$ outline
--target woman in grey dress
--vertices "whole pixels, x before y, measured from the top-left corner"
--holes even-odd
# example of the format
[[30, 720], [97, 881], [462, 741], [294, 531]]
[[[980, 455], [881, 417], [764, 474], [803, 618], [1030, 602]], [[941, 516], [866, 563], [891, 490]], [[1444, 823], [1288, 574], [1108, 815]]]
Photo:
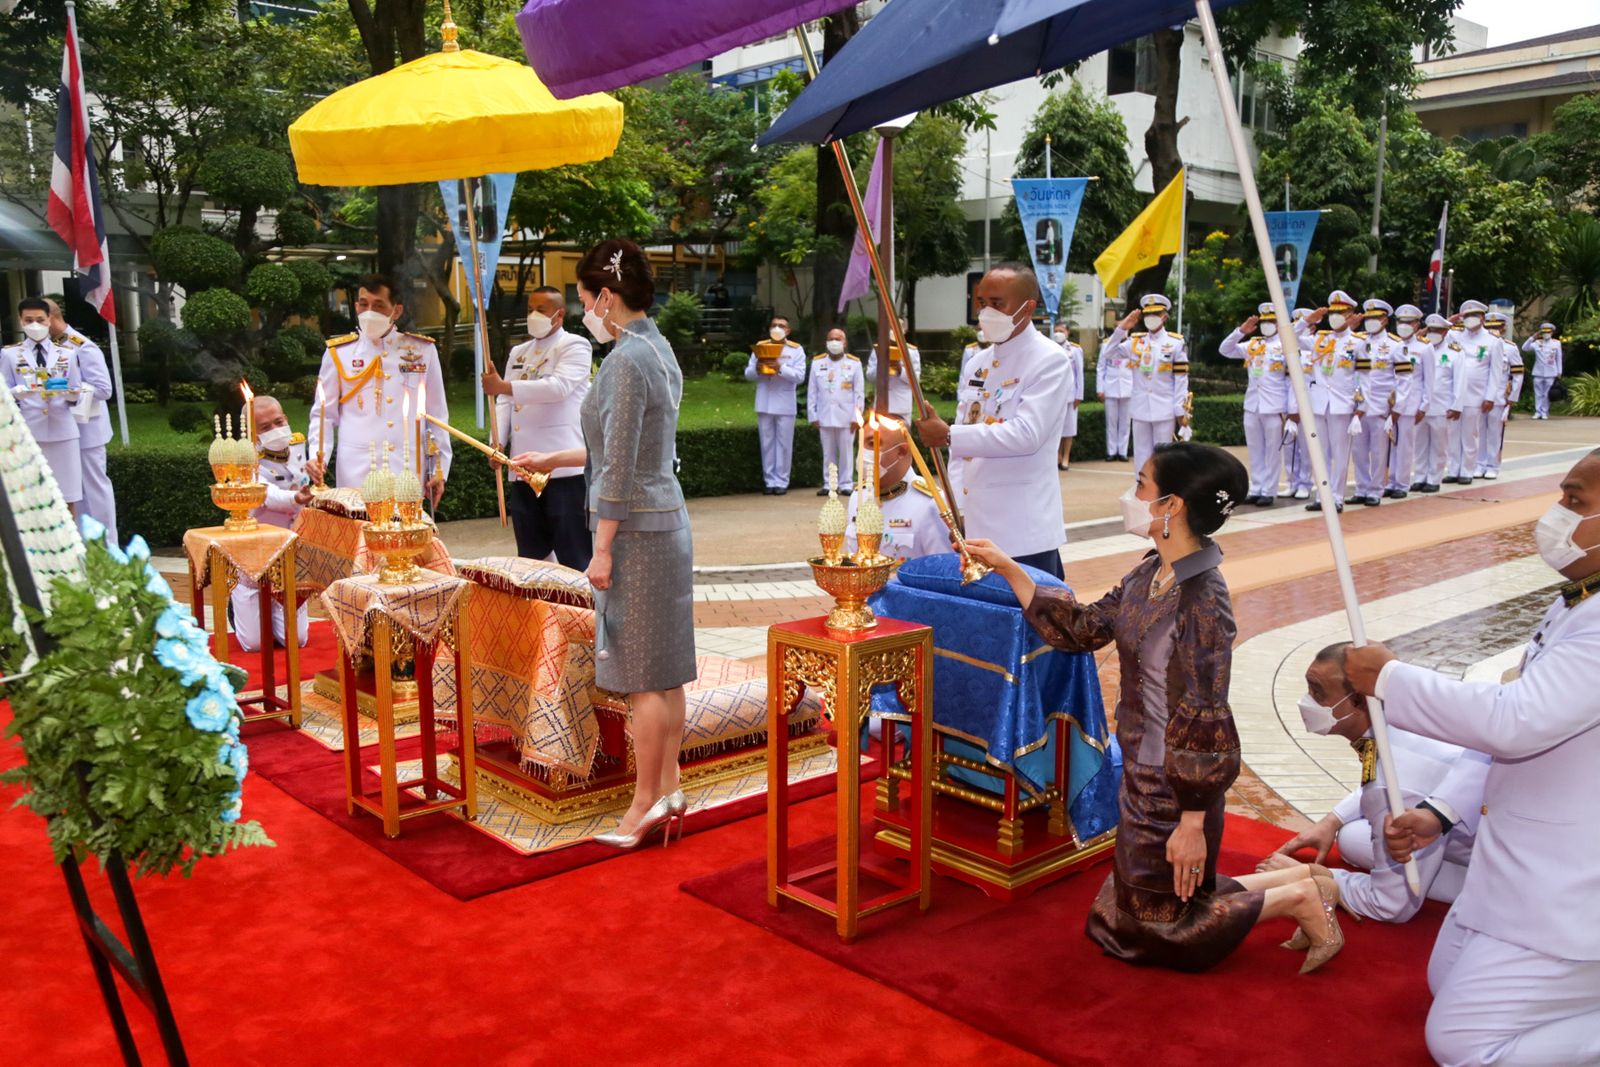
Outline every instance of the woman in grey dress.
[[628, 695], [637, 775], [634, 800], [616, 830], [594, 839], [617, 847], [634, 848], [656, 829], [682, 818], [687, 805], [679, 784], [678, 763], [685, 718], [685, 685], [697, 676], [694, 641], [691, 534], [682, 492], [674, 472], [676, 426], [684, 382], [672, 349], [647, 314], [654, 299], [654, 284], [647, 260], [635, 243], [613, 238], [598, 245], [581, 260], [577, 272], [585, 325], [598, 343], [617, 342], [601, 364], [580, 412], [586, 449], [518, 455], [515, 462], [541, 471], [584, 463], [594, 552], [587, 574], [597, 596], [596, 628], [602, 628], [606, 658], [597, 661], [596, 682], [599, 687]]

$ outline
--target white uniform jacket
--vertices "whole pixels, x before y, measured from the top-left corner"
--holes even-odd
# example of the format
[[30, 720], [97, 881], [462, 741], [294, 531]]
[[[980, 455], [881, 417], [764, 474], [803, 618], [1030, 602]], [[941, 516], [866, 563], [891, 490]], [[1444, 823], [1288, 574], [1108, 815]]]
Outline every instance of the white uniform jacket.
[[[888, 393], [888, 411], [904, 418], [912, 418], [919, 414], [913, 411], [914, 403], [912, 388], [900, 364], [891, 363]], [[866, 382], [875, 388], [877, 369], [877, 350], [875, 345], [870, 352], [865, 371]], [[909, 357], [912, 370], [920, 386], [921, 374], [920, 350], [915, 346], [909, 346]]]
[[1563, 355], [1561, 343], [1557, 338], [1541, 339], [1534, 337], [1528, 337], [1521, 346], [1522, 351], [1531, 353], [1535, 356], [1532, 371], [1533, 378], [1553, 378], [1561, 376]]
[[297, 491], [309, 485], [310, 481], [304, 470], [306, 459], [306, 448], [303, 435], [297, 433], [292, 436], [288, 449], [280, 456], [258, 449], [258, 480], [267, 485], [265, 504], [252, 512], [259, 521], [285, 528], [291, 527], [302, 506], [295, 501]]
[[[337, 446], [336, 485], [359, 488], [368, 470], [369, 446], [376, 442], [381, 465], [383, 442], [393, 445], [392, 464], [398, 466], [406, 441], [414, 443], [418, 388], [425, 382], [427, 413], [442, 421], [449, 422], [446, 396], [439, 359], [434, 343], [429, 338], [393, 329], [376, 342], [359, 333], [330, 339], [318, 376], [324, 402], [313, 402], [307, 436], [307, 455], [313, 457], [332, 454]], [[449, 476], [452, 437], [424, 422], [424, 436], [439, 443], [439, 476]], [[406, 396], [410, 397], [413, 424], [405, 425], [402, 416]], [[324, 416], [329, 442], [319, 443]]]
[[1397, 367], [1404, 343], [1397, 335], [1385, 332], [1374, 335], [1364, 333], [1358, 334], [1357, 365], [1366, 414], [1377, 416], [1389, 414], [1397, 389]]
[[1399, 341], [1399, 351], [1393, 363], [1396, 382], [1393, 410], [1403, 416], [1412, 416], [1427, 410], [1426, 403], [1429, 387], [1428, 379], [1432, 357], [1432, 347], [1414, 338]]
[[[530, 451], [551, 452], [584, 447], [579, 412], [592, 380], [592, 346], [589, 340], [556, 328], [543, 339], [532, 339], [511, 349], [504, 377], [512, 387], [512, 395], [497, 397], [497, 427], [501, 436], [509, 441], [507, 451], [511, 456]], [[583, 474], [582, 465], [552, 469], [552, 478]]]
[[1106, 348], [1128, 364], [1132, 381], [1131, 418], [1137, 421], [1155, 422], [1184, 417], [1188, 388], [1188, 361], [1183, 338], [1164, 329], [1151, 333], [1126, 333], [1119, 325], [1107, 340]]
[[1010, 555], [1024, 555], [1056, 549], [1064, 542], [1065, 534], [1056, 456], [1067, 389], [1066, 364], [1054, 342], [1030, 328], [968, 361], [955, 423], [951, 428], [952, 479], [959, 487], [957, 505], [964, 515], [967, 535], [991, 539]]
[[[1310, 391], [1313, 410], [1318, 416], [1351, 416], [1357, 409], [1356, 394], [1361, 391], [1363, 374], [1359, 369], [1361, 353], [1365, 343], [1360, 336], [1348, 329], [1338, 332], [1320, 329], [1308, 337], [1303, 332], [1300, 338], [1310, 352]], [[1325, 432], [1341, 432], [1336, 427]], [[1361, 407], [1364, 412], [1373, 413], [1367, 407]]]
[[755, 413], [794, 416], [797, 412], [796, 387], [806, 379], [807, 369], [805, 353], [799, 344], [789, 341], [779, 358], [777, 373], [772, 375], [758, 374], [756, 355], [752, 352], [747, 363], [745, 379], [756, 382]]
[[88, 419], [80, 425], [80, 447], [88, 449], [107, 444], [113, 436], [112, 422], [108, 410], [108, 403], [114, 396], [113, 381], [104, 353], [95, 342], [69, 325], [58, 342], [74, 349], [77, 355], [83, 390], [92, 392], [92, 400], [87, 404]]
[[[24, 420], [36, 441], [42, 443], [80, 439], [80, 426], [72, 414], [78, 397], [63, 393], [47, 398], [39, 391], [46, 383], [38, 379], [41, 375], [66, 381], [66, 390], [76, 393], [83, 386], [76, 349], [47, 340], [37, 342], [26, 340], [0, 351], [0, 367], [5, 387], [13, 393]], [[44, 366], [39, 365], [41, 354]]]
[[[890, 557], [908, 559], [952, 551], [948, 527], [940, 515], [931, 490], [919, 476], [909, 471], [899, 485], [889, 490], [879, 501], [885, 524], [879, 552]], [[846, 551], [856, 552], [856, 515], [859, 501], [866, 491], [859, 487], [851, 496], [849, 506], [849, 524], [846, 531]]]
[[1596, 664], [1600, 664], [1600, 595], [1573, 601], [1557, 598], [1527, 646], [1518, 677], [1504, 684], [1463, 682], [1423, 668], [1394, 661], [1384, 667], [1375, 687], [1393, 726], [1481, 751], [1492, 757], [1471, 865], [1453, 913], [1463, 926], [1542, 954], [1568, 960], [1600, 960], [1600, 851], [1595, 848], [1595, 819], [1600, 806], [1600, 686], [1596, 685]]
[[1486, 330], [1468, 331], [1458, 329], [1450, 331], [1444, 344], [1454, 366], [1454, 395], [1450, 410], [1465, 411], [1479, 406], [1494, 395], [1492, 391], [1495, 379], [1500, 378], [1503, 397], [1503, 372], [1496, 367], [1504, 360], [1499, 340]]
[[835, 359], [825, 354], [812, 358], [807, 393], [807, 418], [811, 423], [830, 428], [845, 428], [852, 425], [864, 408], [864, 381], [861, 363], [858, 357], [847, 353]]
[[1219, 344], [1219, 352], [1224, 358], [1243, 360], [1248, 378], [1244, 409], [1247, 414], [1277, 414], [1298, 413], [1298, 406], [1288, 375], [1281, 338], [1256, 335], [1244, 341], [1244, 335], [1236, 328]]

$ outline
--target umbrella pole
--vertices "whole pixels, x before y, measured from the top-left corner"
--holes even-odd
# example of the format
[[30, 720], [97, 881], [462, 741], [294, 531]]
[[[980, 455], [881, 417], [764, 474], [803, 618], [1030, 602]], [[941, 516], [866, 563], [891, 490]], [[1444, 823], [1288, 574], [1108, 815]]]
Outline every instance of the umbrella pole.
[[[469, 290], [474, 304], [475, 329], [485, 365], [493, 365], [493, 358], [490, 349], [485, 312], [485, 285], [479, 266], [479, 252], [475, 200], [478, 184], [478, 178], [466, 178], [465, 183], [465, 204], [471, 261]], [[508, 525], [503, 470], [498, 464], [494, 468], [499, 519], [503, 528]], [[486, 404], [490, 439], [496, 447], [510, 444], [498, 440], [496, 411], [497, 403]], [[482, 389], [481, 377], [476, 387]]]
[[[866, 218], [863, 202], [841, 140], [836, 139], [830, 142], [869, 260], [881, 307], [895, 308], [886, 270]], [[913, 393], [914, 409], [917, 414], [924, 414], [927, 408], [917, 375], [912, 369], [909, 354], [909, 345], [899, 325], [898, 315], [891, 312], [888, 317], [888, 325], [893, 343], [900, 348], [903, 355], [903, 370]], [[938, 449], [928, 448], [934, 473], [938, 479], [953, 521], [953, 531], [959, 538], [964, 525], [946, 466]], [[794, 31], [806, 66], [808, 79], [815, 79], [819, 70], [803, 25], [795, 27]], [[883, 351], [879, 374], [888, 355]]]
[[[1231, 91], [1210, 0], [1196, 0], [1196, 11], [1237, 166], [1269, 293], [1280, 323], [1292, 323], [1268, 233], [1254, 171], [1243, 138], [1241, 122]], [[1298, 339], [1292, 329], [1279, 332], [1285, 352], [1285, 359], [1308, 441], [1308, 451], [1353, 642], [1357, 647], [1367, 644], [1364, 622], [1330, 480], [1328, 468], [1299, 355]], [[1382, 702], [1369, 697], [1368, 705], [1391, 815], [1398, 817], [1405, 810]], [[1405, 864], [1407, 883], [1412, 892], [1421, 895], [1420, 877], [1414, 857]], [[1345, 427], [1335, 425], [1327, 432], [1345, 432]]]

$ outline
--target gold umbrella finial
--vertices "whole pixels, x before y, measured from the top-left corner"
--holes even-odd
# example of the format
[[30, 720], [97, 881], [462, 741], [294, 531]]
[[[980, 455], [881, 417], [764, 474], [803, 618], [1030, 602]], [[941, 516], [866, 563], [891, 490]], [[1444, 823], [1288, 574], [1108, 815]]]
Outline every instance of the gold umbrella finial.
[[453, 19], [449, 0], [443, 0], [444, 18], [441, 27], [441, 34], [443, 39], [442, 52], [457, 52], [461, 49], [458, 40], [458, 28]]

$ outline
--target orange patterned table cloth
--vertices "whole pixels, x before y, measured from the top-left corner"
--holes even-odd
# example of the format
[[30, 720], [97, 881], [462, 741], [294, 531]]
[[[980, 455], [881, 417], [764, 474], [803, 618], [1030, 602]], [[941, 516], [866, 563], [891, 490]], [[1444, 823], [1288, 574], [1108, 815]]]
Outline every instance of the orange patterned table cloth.
[[184, 532], [183, 543], [193, 590], [198, 590], [209, 586], [211, 579], [209, 560], [211, 551], [219, 553], [226, 561], [231, 572], [245, 577], [257, 584], [274, 569], [298, 537], [293, 531], [276, 526], [263, 524], [253, 531], [230, 531], [223, 527], [195, 528]]
[[394, 584], [381, 584], [373, 574], [337, 580], [320, 595], [346, 653], [355, 658], [366, 644], [371, 617], [381, 612], [393, 624], [424, 645], [432, 645], [444, 637], [447, 626], [456, 615], [460, 601], [469, 593], [473, 584], [454, 576], [431, 574], [417, 582]]

